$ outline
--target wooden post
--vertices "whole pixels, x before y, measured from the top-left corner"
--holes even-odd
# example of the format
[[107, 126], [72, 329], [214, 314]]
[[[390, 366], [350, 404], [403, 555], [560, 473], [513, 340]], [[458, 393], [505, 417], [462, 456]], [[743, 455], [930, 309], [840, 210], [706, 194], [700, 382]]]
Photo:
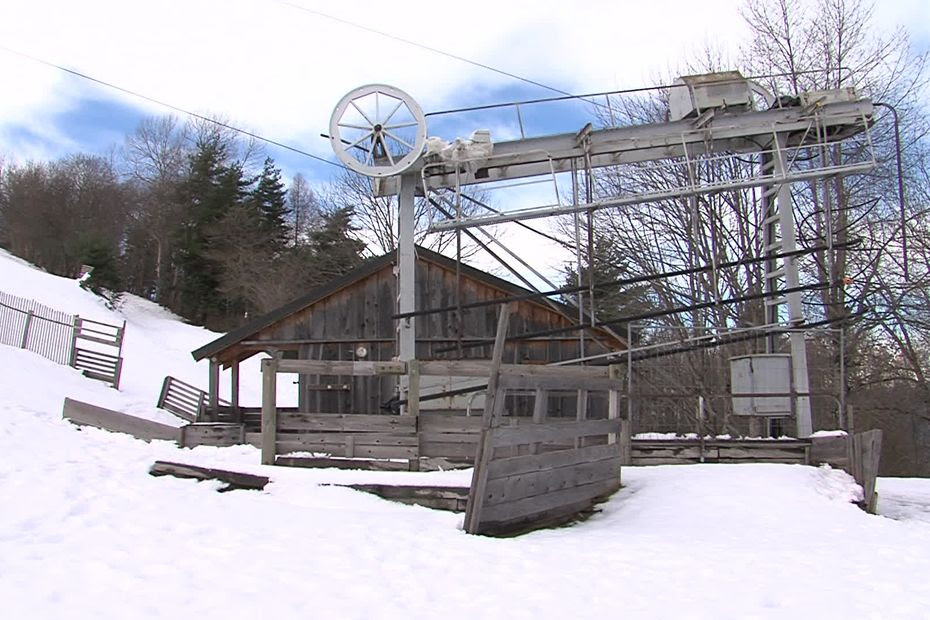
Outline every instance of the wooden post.
[[417, 360], [413, 359], [407, 362], [407, 376], [408, 380], [407, 393], [407, 404], [403, 414], [415, 417], [419, 415], [420, 375], [419, 364]]
[[238, 359], [231, 364], [231, 406], [234, 418], [236, 422], [242, 422], [242, 417], [239, 407], [240, 385], [240, 363]]
[[[616, 419], [620, 417], [620, 392], [614, 388], [608, 391], [608, 410], [607, 415], [608, 419]], [[619, 381], [620, 377], [620, 371], [619, 366], [615, 364], [611, 364], [608, 368], [608, 377]], [[616, 434], [608, 434], [608, 444], [612, 444], [617, 442], [618, 438]]]
[[31, 325], [34, 315], [33, 310], [27, 311], [25, 323], [23, 331], [23, 335], [21, 341], [21, 349], [27, 349], [28, 345], [28, 341]]
[[[548, 396], [547, 391], [541, 388], [536, 388], [534, 397], [533, 422], [535, 424], [540, 424], [545, 420], [548, 401]], [[541, 444], [538, 442], [530, 445], [530, 454], [537, 454]]]
[[493, 429], [499, 426], [505, 396], [498, 390], [500, 370], [510, 316], [516, 304], [512, 302], [502, 306], [499, 317], [492, 357], [490, 373], [486, 395], [481, 434], [477, 447], [472, 481], [470, 486], [464, 528], [467, 533], [476, 533], [487, 485], [487, 466], [493, 451], [491, 440]]
[[79, 334], [81, 327], [81, 320], [79, 315], [74, 315], [73, 320], [72, 330], [71, 349], [69, 357], [69, 366], [74, 367], [76, 366], [76, 354], [78, 334]]
[[265, 465], [274, 465], [276, 452], [276, 433], [277, 429], [276, 414], [276, 382], [278, 366], [278, 357], [273, 357], [269, 359], [262, 360], [262, 405], [261, 428], [262, 435], [261, 446], [261, 462]]
[[218, 412], [219, 402], [219, 388], [220, 366], [218, 360], [211, 358], [209, 362], [209, 380], [208, 385], [209, 401], [208, 405], [210, 415], [215, 419]]

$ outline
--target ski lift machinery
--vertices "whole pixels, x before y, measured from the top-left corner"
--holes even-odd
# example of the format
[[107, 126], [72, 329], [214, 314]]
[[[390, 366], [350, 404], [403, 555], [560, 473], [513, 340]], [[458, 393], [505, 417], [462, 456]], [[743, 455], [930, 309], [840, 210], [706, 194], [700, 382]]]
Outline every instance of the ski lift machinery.
[[[761, 329], [789, 331], [792, 396], [799, 438], [809, 436], [812, 431], [805, 335], [799, 328], [805, 323], [797, 258], [796, 228], [790, 194], [791, 183], [862, 173], [876, 166], [870, 131], [874, 111], [873, 103], [850, 88], [802, 93], [795, 97], [776, 97], [759, 84], [734, 71], [681, 77], [667, 88], [670, 107], [669, 122], [596, 129], [589, 124], [577, 132], [529, 137], [492, 143], [485, 132], [476, 132], [471, 141], [442, 142], [427, 137], [426, 116], [412, 97], [398, 88], [375, 83], [349, 91], [337, 104], [330, 120], [330, 140], [336, 156], [350, 169], [371, 178], [375, 195], [398, 197], [399, 211], [397, 358], [403, 361], [414, 360], [414, 218], [414, 196], [453, 190], [458, 198], [463, 188], [501, 181], [550, 177], [558, 189], [558, 174], [591, 176], [598, 168], [633, 163], [672, 167], [683, 171], [679, 186], [599, 198], [588, 192], [573, 192], [573, 201], [564, 205], [557, 190], [554, 204], [468, 216], [459, 211], [453, 217], [431, 222], [430, 231], [462, 229], [681, 198], [695, 199], [699, 195], [734, 189], [758, 188], [760, 219], [763, 229], [766, 323]], [[758, 165], [742, 175], [722, 180], [700, 174], [701, 163], [751, 155], [757, 157]], [[854, 159], [835, 161], [828, 156], [831, 148], [856, 135], [864, 145]], [[515, 107], [523, 130], [520, 108], [534, 101], [498, 105]], [[775, 353], [775, 335], [766, 338], [769, 353]], [[600, 105], [588, 96], [581, 97], [593, 106]], [[831, 248], [832, 237], [823, 240]]]

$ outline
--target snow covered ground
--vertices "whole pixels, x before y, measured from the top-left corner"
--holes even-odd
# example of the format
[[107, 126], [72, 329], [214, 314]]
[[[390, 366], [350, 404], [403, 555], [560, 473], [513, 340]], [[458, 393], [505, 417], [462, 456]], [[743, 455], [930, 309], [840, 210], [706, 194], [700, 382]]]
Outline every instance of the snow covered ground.
[[[3, 618], [509, 618], [929, 618], [930, 607], [930, 480], [880, 479], [880, 516], [869, 516], [850, 503], [860, 491], [845, 473], [824, 468], [778, 465], [708, 465], [625, 468], [623, 489], [586, 523], [505, 540], [470, 536], [461, 531], [462, 515], [396, 504], [331, 484], [359, 481], [468, 485], [470, 472], [398, 473], [260, 467], [258, 451], [250, 447], [179, 449], [167, 442], [148, 443], [94, 429], [78, 429], [60, 419], [64, 395], [152, 418], [160, 380], [168, 373], [202, 386], [207, 371], [193, 363], [189, 352], [217, 335], [184, 324], [145, 301], [130, 298], [116, 316], [73, 282], [45, 275], [5, 256], [0, 256], [0, 289], [98, 320], [127, 320], [125, 379], [120, 393], [25, 351], [0, 346], [0, 607]], [[216, 492], [217, 484], [148, 476], [148, 467], [158, 458], [265, 474], [273, 479], [265, 491]], [[245, 392], [258, 396], [258, 368], [244, 370]]]

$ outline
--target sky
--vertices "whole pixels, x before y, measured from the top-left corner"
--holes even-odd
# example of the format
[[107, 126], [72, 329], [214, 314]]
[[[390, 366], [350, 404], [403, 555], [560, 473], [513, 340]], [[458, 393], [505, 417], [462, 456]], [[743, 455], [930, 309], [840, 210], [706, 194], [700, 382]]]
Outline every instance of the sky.
[[[457, 56], [575, 94], [654, 85], [675, 74], [675, 68], [708, 45], [732, 57], [748, 39], [738, 11], [743, 0], [708, 0], [697, 4], [662, 0], [639, 3], [594, 0], [582, 3], [473, 1], [468, 3], [350, 1], [342, 3], [301, 0], [163, 0], [155, 3], [130, 0], [0, 0], [0, 156], [11, 162], [53, 158], [77, 151], [106, 154], [145, 117], [164, 115], [172, 110], [38, 62], [52, 63], [178, 108], [211, 116], [330, 161], [336, 160], [324, 137], [333, 107], [346, 92], [365, 83], [387, 83], [407, 91], [427, 113], [461, 107], [550, 96], [556, 93], [449, 56]], [[875, 24], [884, 31], [906, 26], [917, 49], [930, 49], [930, 9], [924, 0], [883, 0], [875, 10]], [[498, 140], [517, 136], [516, 114], [510, 109], [504, 115], [490, 113], [430, 118], [429, 133], [449, 140], [486, 126]], [[577, 131], [583, 123], [576, 107], [541, 106], [523, 110], [525, 129], [531, 135]], [[326, 181], [338, 168], [270, 145], [266, 150], [290, 176], [300, 171], [313, 181]]]

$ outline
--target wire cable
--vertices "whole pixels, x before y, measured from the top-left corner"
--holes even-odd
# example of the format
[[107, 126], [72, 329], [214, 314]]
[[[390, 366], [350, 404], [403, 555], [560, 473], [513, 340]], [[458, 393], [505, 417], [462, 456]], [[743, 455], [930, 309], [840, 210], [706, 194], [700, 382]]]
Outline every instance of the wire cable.
[[131, 90], [81, 72], [29, 54], [0, 45], [1, 50], [53, 68], [100, 85], [175, 111], [216, 125], [278, 147], [342, 169], [347, 169], [343, 165], [280, 142], [203, 115]]

